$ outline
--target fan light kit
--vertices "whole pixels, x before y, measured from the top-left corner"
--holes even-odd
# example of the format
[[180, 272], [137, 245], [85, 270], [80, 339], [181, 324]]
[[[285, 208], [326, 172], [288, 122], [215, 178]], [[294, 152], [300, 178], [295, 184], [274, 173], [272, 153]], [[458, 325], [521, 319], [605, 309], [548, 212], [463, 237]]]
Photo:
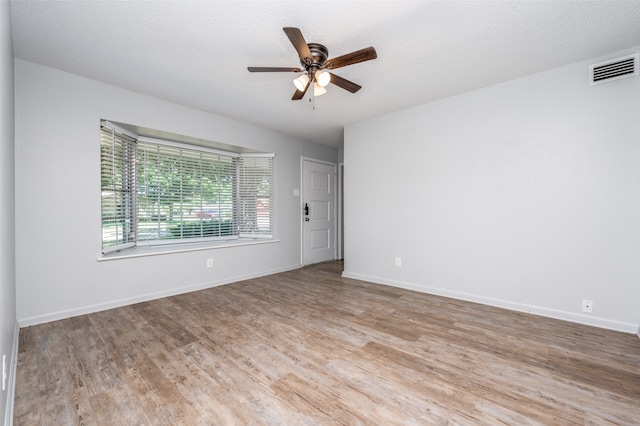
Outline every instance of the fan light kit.
[[361, 89], [361, 86], [327, 71], [377, 58], [377, 54], [374, 48], [370, 47], [356, 51], [328, 60], [328, 49], [323, 45], [316, 43], [306, 43], [300, 29], [286, 26], [283, 30], [295, 48], [299, 56], [302, 68], [268, 67], [248, 67], [249, 72], [290, 72], [297, 73], [302, 72], [303, 74], [293, 80], [296, 90], [291, 100], [299, 100], [303, 98], [312, 82], [314, 87], [313, 96], [320, 96], [326, 93], [326, 86], [331, 83], [348, 91], [354, 93]]

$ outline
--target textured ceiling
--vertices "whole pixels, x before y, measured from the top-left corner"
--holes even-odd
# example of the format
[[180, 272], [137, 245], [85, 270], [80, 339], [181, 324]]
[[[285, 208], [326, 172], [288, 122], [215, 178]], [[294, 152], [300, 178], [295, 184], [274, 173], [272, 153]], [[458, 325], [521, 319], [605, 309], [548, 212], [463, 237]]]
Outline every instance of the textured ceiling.
[[[342, 139], [344, 125], [522, 76], [640, 45], [640, 1], [312, 1], [11, 1], [14, 48], [16, 57], [181, 104], [336, 147]], [[326, 95], [315, 98], [315, 111], [308, 99], [292, 102], [294, 73], [248, 73], [246, 66], [300, 67], [296, 52], [282, 30], [286, 25], [300, 28], [307, 41], [327, 45], [330, 58], [374, 45], [379, 59], [338, 69], [334, 73], [364, 86], [356, 95], [330, 84]]]

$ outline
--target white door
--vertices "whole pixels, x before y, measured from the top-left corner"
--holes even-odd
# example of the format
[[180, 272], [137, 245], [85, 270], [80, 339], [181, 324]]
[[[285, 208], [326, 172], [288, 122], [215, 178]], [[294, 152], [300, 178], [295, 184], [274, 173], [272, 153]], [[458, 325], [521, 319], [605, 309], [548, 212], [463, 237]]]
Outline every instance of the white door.
[[335, 210], [336, 194], [335, 196], [336, 169], [335, 165], [316, 162], [308, 160], [303, 160], [303, 195], [302, 199], [303, 207], [303, 263], [307, 265], [335, 259], [336, 214]]

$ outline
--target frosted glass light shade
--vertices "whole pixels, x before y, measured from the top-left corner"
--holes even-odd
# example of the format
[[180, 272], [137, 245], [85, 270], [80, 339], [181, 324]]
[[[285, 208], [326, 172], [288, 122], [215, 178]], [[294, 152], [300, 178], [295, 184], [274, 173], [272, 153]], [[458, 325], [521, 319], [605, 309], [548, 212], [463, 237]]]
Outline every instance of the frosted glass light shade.
[[324, 87], [320, 86], [317, 82], [314, 82], [314, 97], [320, 96], [326, 93], [327, 91]]
[[320, 86], [323, 87], [327, 86], [329, 84], [331, 77], [330, 73], [326, 71], [322, 70], [319, 70], [315, 72], [315, 79]]
[[299, 91], [303, 91], [309, 81], [309, 77], [306, 73], [302, 75], [293, 80], [295, 86]]

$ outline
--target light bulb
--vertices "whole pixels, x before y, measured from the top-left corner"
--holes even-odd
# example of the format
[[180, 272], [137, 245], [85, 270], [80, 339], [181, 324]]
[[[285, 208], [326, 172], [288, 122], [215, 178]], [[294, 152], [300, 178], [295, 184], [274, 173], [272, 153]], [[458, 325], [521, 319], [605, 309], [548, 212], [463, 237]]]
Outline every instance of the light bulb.
[[309, 77], [306, 73], [302, 75], [293, 80], [295, 87], [300, 91], [304, 91], [304, 90], [307, 85], [309, 81]]
[[331, 74], [329, 72], [322, 70], [317, 70], [315, 73], [315, 79], [319, 85], [323, 87], [327, 86], [330, 82], [331, 78]]

